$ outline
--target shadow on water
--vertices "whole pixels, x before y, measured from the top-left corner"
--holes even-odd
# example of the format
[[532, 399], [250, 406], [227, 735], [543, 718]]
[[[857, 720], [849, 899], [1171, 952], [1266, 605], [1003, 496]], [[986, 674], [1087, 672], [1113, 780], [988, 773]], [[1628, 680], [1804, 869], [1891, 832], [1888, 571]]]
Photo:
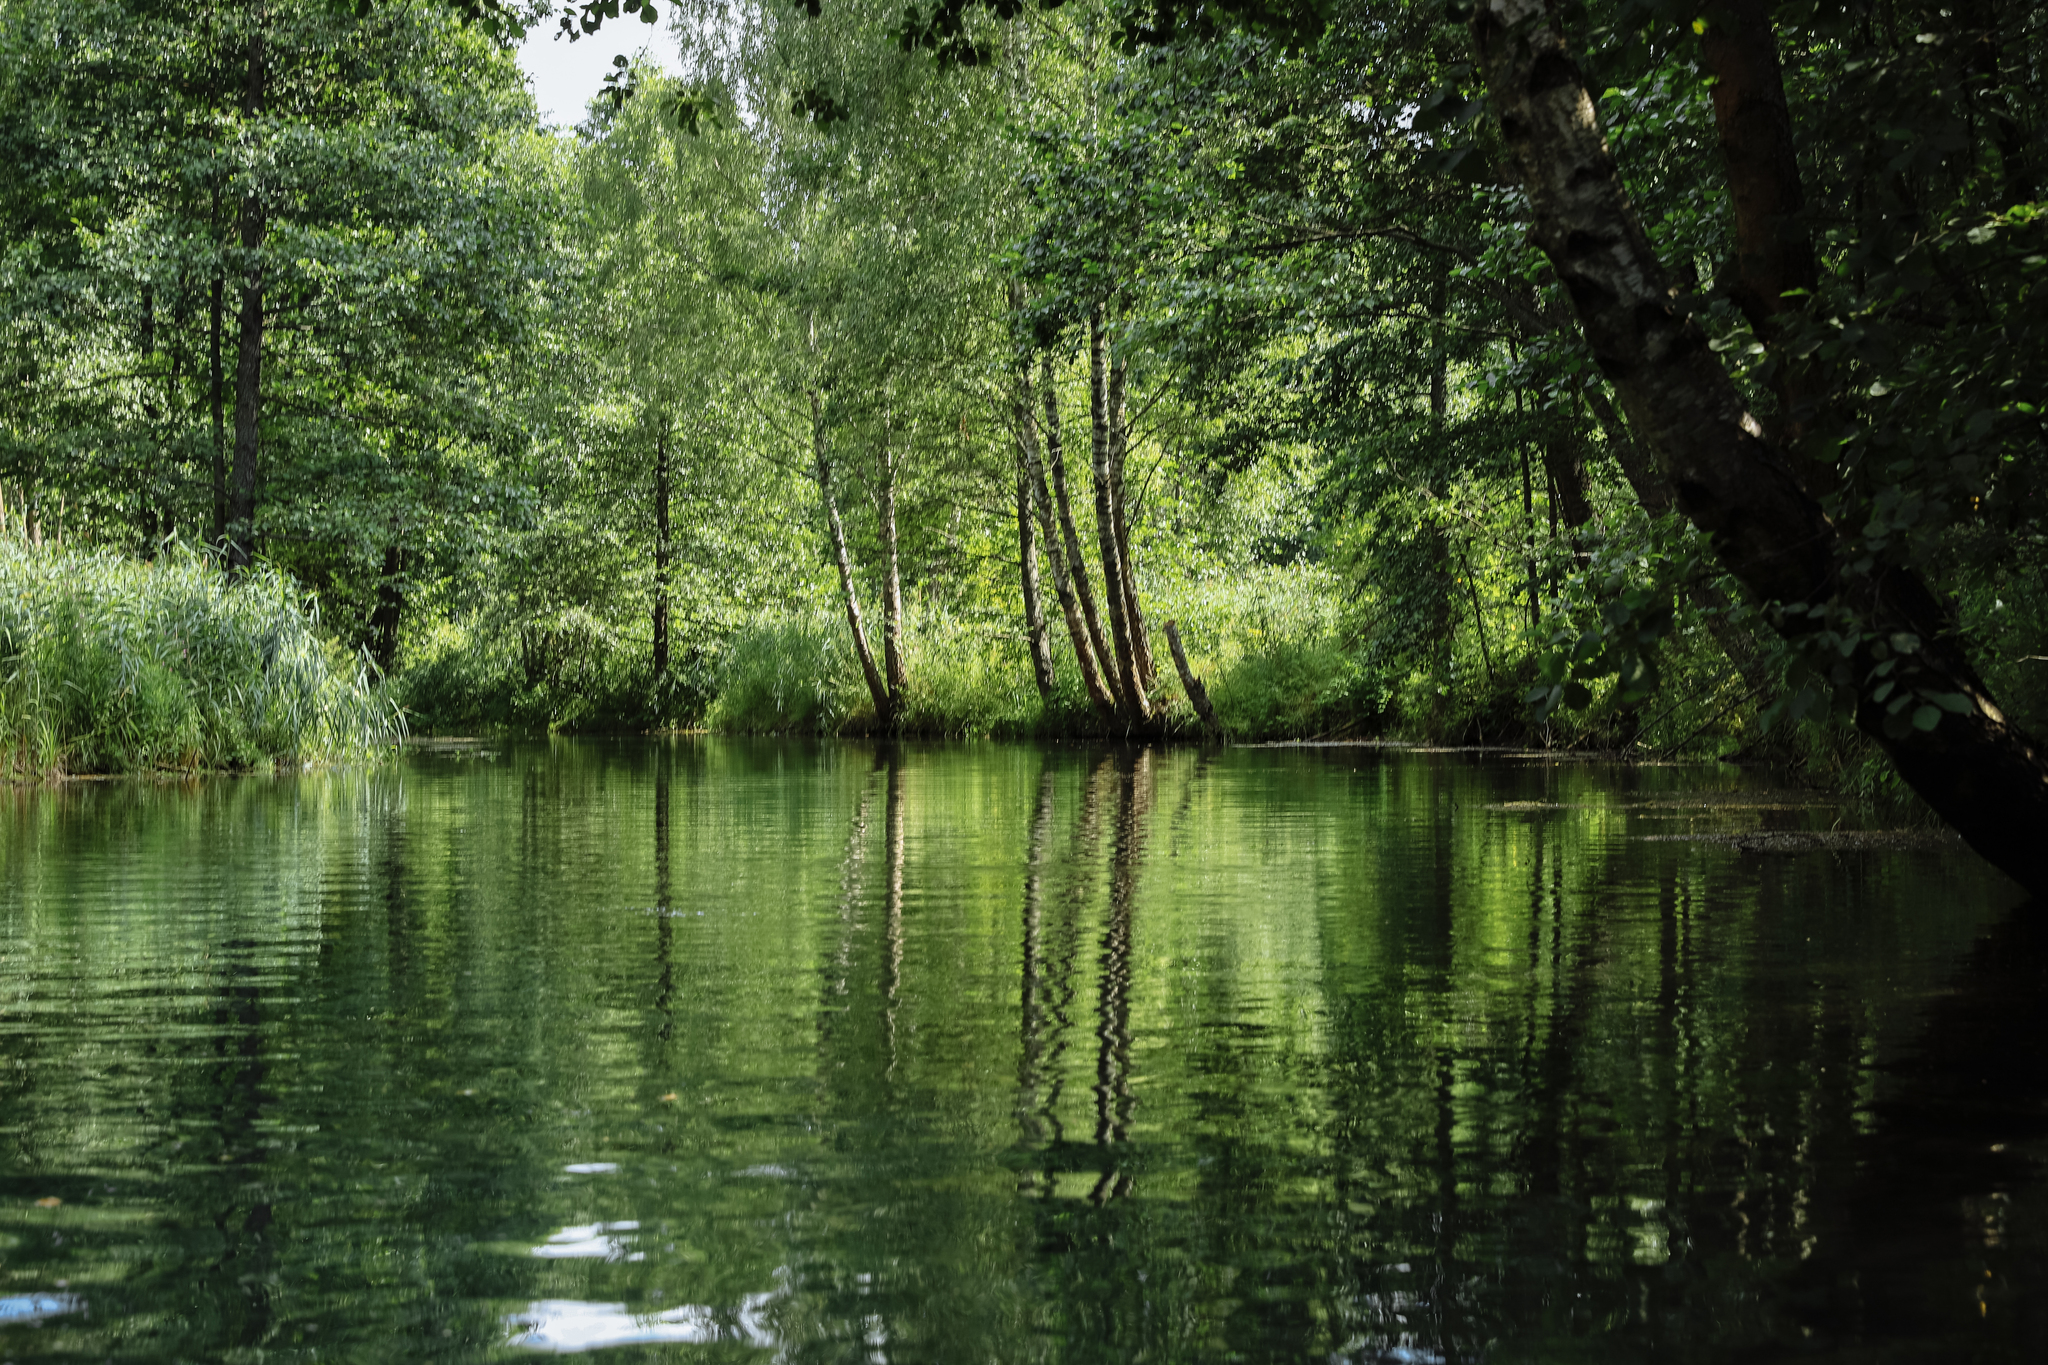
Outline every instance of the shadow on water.
[[1925, 1015], [1924, 1026], [1888, 1072], [1880, 1097], [1870, 1107], [1872, 1127], [1853, 1142], [1849, 1177], [1821, 1219], [1833, 1234], [1798, 1278], [1788, 1306], [1806, 1344], [1843, 1360], [1974, 1359], [2048, 1360], [2048, 1230], [2040, 1212], [2048, 1134], [2048, 914], [2035, 902], [2016, 909], [1981, 938]]

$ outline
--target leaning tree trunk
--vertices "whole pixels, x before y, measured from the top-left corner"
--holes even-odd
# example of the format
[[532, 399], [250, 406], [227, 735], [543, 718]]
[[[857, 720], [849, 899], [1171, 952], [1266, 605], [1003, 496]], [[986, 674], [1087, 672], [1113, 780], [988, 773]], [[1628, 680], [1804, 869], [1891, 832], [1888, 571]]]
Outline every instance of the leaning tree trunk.
[[[1731, 600], [1717, 582], [1695, 582], [1685, 590], [1690, 603], [1703, 614], [1709, 634], [1741, 676], [1744, 687], [1758, 706], [1767, 703], [1777, 684], [1753, 633], [1730, 615]], [[1634, 438], [1602, 388], [1595, 386], [1584, 390], [1588, 405], [1639, 504], [1650, 516], [1661, 516], [1673, 507], [1673, 493], [1650, 456]]]
[[[1034, 468], [1037, 464], [1035, 412], [1028, 366], [1020, 366], [1015, 379], [1012, 414], [1015, 425], [1015, 501], [1021, 589], [1027, 642], [1035, 681], [1042, 700], [1050, 698], [1056, 686], [1049, 634], [1043, 605], [1036, 542], [1033, 501]], [[1048, 547], [1056, 557], [1056, 549]]]
[[[1830, 624], [1805, 609], [1830, 606], [1847, 648], [1834, 680], [1855, 693], [1855, 722], [1885, 750], [1900, 775], [1984, 857], [2038, 896], [2048, 893], [2048, 757], [1997, 707], [1935, 597], [1907, 566], [1851, 563], [1837, 531], [1751, 414], [1696, 322], [1681, 309], [1626, 195], [1584, 77], [1547, 17], [1544, 0], [1486, 0], [1470, 21], [1474, 44], [1502, 129], [1520, 167], [1532, 217], [1532, 237], [1556, 269], [1596, 362], [1614, 385], [1631, 427], [1654, 452], [1678, 509], [1708, 536], [1723, 566], [1763, 602], [1775, 628], [1795, 641]], [[1906, 688], [1915, 698], [1894, 712], [1886, 700]]]
[[1067, 482], [1057, 391], [1052, 360], [1049, 355], [1042, 360], [1041, 376], [1042, 400], [1046, 418], [1045, 433], [1046, 459], [1050, 471], [1053, 500], [1064, 550], [1063, 559], [1085, 628], [1086, 650], [1077, 638], [1076, 655], [1084, 659], [1084, 678], [1093, 675], [1100, 688], [1091, 685], [1091, 698], [1099, 690], [1108, 698], [1110, 710], [1121, 708], [1121, 693], [1082, 552]]
[[1131, 724], [1145, 724], [1150, 718], [1146, 696], [1137, 671], [1128, 615], [1125, 609], [1124, 572], [1115, 532], [1110, 457], [1109, 383], [1102, 310], [1098, 307], [1089, 318], [1089, 360], [1091, 407], [1091, 447], [1095, 515], [1104, 586], [1104, 597], [1110, 620], [1117, 681], [1126, 720]]
[[1134, 562], [1129, 540], [1125, 471], [1129, 445], [1127, 394], [1128, 361], [1118, 361], [1110, 367], [1108, 392], [1110, 491], [1113, 527], [1118, 549], [1123, 605], [1131, 638], [1134, 663], [1141, 690], [1149, 691], [1156, 682], [1156, 670], [1137, 590]]
[[[1048, 488], [1047, 477], [1034, 426], [1027, 423], [1019, 428], [1026, 441], [1023, 448], [1031, 502], [1045, 550], [1045, 557], [1081, 677], [1092, 704], [1105, 716], [1115, 714], [1115, 701], [1103, 683], [1062, 546], [1058, 518]], [[1049, 393], [1045, 399], [1053, 425], [1048, 438], [1057, 447], [1057, 399]]]
[[865, 627], [847, 543], [833, 488], [831, 462], [825, 427], [821, 394], [814, 388], [809, 393], [812, 417], [813, 473], [818, 486], [853, 643], [876, 712], [877, 728], [885, 731], [894, 727], [895, 713], [889, 688], [876, 664]]

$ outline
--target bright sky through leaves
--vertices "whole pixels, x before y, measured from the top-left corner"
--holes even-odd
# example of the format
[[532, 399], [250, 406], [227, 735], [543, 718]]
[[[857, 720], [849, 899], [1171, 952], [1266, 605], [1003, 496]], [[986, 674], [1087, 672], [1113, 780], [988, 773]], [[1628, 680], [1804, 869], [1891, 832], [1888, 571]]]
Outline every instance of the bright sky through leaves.
[[653, 59], [669, 72], [680, 70], [673, 45], [665, 31], [653, 33], [641, 25], [607, 25], [600, 32], [573, 43], [558, 36], [552, 19], [531, 29], [519, 49], [518, 60], [532, 87], [543, 123], [567, 128], [582, 120], [588, 103], [602, 91], [604, 77], [612, 72], [614, 56]]

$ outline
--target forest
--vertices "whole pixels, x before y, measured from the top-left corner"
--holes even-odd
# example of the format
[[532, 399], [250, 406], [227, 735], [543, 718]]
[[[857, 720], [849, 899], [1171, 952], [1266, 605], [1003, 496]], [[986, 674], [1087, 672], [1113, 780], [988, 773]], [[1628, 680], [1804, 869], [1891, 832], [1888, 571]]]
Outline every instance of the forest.
[[[2039, 207], [2048, 15], [2020, 2], [1430, 4], [944, 0], [928, 11], [873, 0], [596, 2], [553, 15], [486, 4], [7, 0], [0, 5], [0, 213], [0, 644], [8, 767], [19, 773], [229, 764], [478, 728], [1273, 739], [1383, 736], [1786, 763], [1850, 792], [1913, 790], [2023, 883], [2048, 883], [2030, 843], [2048, 801], [2048, 608], [2042, 523], [2048, 233]], [[648, 23], [679, 47], [680, 75], [620, 60], [573, 130], [542, 127], [511, 50], [528, 25], [561, 25], [562, 40], [625, 46]]]

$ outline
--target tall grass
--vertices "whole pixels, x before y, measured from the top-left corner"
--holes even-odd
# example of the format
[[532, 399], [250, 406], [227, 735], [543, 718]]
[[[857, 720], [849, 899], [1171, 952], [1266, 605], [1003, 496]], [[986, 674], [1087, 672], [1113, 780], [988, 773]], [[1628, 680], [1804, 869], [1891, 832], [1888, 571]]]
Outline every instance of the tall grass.
[[402, 722], [365, 666], [319, 635], [316, 610], [289, 578], [270, 568], [255, 568], [230, 581], [210, 558], [175, 545], [147, 564], [106, 550], [37, 548], [0, 536], [0, 771], [13, 775], [250, 768], [270, 764], [360, 757], [402, 737]]
[[[1231, 573], [1167, 586], [1150, 609], [1155, 622], [1175, 616], [1196, 676], [1202, 678], [1223, 728], [1235, 738], [1249, 740], [1298, 738], [1334, 734], [1356, 734], [1380, 725], [1391, 699], [1391, 684], [1372, 669], [1351, 635], [1340, 581], [1325, 569], [1303, 566], [1254, 566]], [[1154, 645], [1167, 669], [1163, 635]]]
[[822, 611], [770, 619], [744, 629], [730, 642], [718, 679], [717, 694], [704, 720], [709, 729], [764, 733], [831, 734], [848, 727], [857, 716], [872, 719], [872, 704], [866, 693], [843, 620]]

